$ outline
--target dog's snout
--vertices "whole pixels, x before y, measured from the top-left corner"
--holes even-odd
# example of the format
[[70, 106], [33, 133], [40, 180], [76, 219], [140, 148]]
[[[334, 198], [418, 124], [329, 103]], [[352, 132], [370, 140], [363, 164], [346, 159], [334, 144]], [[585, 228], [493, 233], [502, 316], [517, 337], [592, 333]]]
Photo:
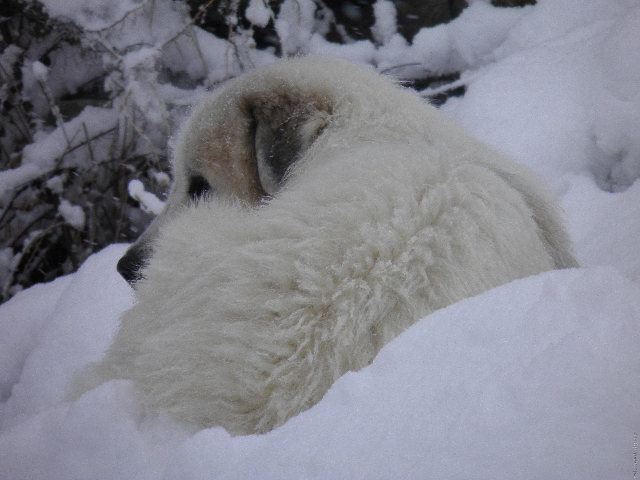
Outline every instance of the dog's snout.
[[120, 274], [130, 285], [134, 286], [142, 277], [141, 271], [145, 264], [147, 256], [144, 249], [137, 245], [133, 245], [117, 263], [117, 270]]

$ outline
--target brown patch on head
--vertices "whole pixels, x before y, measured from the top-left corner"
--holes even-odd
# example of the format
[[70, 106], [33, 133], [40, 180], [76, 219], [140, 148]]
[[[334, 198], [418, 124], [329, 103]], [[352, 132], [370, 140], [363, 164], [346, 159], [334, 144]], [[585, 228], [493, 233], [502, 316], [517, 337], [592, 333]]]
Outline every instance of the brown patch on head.
[[255, 159], [254, 134], [255, 127], [252, 120], [244, 115], [237, 109], [230, 116], [210, 128], [203, 128], [195, 149], [195, 168], [201, 172], [212, 185], [216, 194], [225, 197], [234, 197], [252, 204], [258, 203], [266, 194], [260, 183]]
[[295, 89], [279, 83], [277, 90], [250, 88], [249, 92], [236, 96], [229, 96], [217, 106], [216, 121], [201, 126], [195, 147], [192, 168], [207, 179], [213, 188], [216, 196], [237, 198], [250, 204], [256, 204], [279, 189], [289, 168], [311, 145], [326, 126], [332, 109], [329, 95]]

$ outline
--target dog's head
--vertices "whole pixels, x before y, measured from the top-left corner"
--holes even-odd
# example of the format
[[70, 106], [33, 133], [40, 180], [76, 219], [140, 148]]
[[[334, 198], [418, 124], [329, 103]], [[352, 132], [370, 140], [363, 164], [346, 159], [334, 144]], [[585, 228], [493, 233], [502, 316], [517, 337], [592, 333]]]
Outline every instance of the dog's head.
[[297, 71], [289, 66], [284, 70], [277, 64], [252, 72], [232, 81], [217, 91], [197, 108], [178, 135], [173, 154], [173, 166], [174, 182], [164, 211], [118, 262], [118, 271], [133, 286], [142, 276], [141, 272], [153, 252], [153, 243], [163, 225], [183, 208], [196, 208], [198, 202], [211, 198], [232, 199], [253, 207], [275, 196], [285, 182], [292, 167], [304, 154], [329, 124], [335, 101], [331, 89], [314, 88], [305, 76], [314, 74], [302, 65]]

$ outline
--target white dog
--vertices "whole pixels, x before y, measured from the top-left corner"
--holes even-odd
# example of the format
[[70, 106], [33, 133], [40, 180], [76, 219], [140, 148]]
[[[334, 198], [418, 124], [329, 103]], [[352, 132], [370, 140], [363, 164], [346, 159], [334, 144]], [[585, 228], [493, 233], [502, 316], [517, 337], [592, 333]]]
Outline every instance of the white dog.
[[85, 374], [84, 389], [112, 378], [133, 379], [145, 404], [202, 428], [219, 425], [234, 435], [269, 431], [318, 402], [336, 379], [349, 370], [358, 370], [371, 363], [379, 350], [420, 318], [437, 309], [515, 279], [551, 269], [576, 266], [568, 237], [553, 201], [530, 172], [480, 143], [424, 103], [416, 93], [395, 86], [392, 81], [364, 67], [337, 60], [307, 58], [281, 61], [238, 78], [217, 91], [196, 110], [180, 134], [174, 153], [174, 183], [166, 210], [119, 263], [121, 273], [136, 284], [137, 304], [123, 316], [121, 327], [104, 360]]

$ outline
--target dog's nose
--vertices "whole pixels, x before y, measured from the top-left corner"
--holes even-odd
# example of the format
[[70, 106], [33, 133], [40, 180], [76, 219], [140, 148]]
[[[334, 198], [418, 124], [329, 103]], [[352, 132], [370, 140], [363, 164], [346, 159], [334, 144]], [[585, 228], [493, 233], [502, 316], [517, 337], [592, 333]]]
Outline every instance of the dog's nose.
[[133, 286], [142, 278], [141, 271], [145, 264], [147, 256], [144, 249], [137, 245], [133, 245], [117, 263], [117, 270], [120, 274], [129, 284]]

